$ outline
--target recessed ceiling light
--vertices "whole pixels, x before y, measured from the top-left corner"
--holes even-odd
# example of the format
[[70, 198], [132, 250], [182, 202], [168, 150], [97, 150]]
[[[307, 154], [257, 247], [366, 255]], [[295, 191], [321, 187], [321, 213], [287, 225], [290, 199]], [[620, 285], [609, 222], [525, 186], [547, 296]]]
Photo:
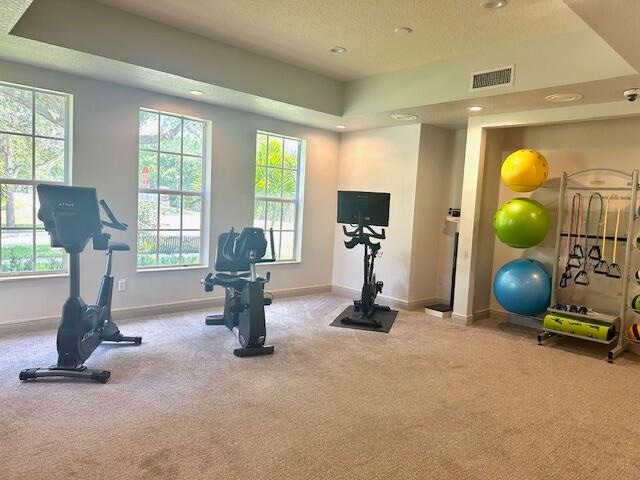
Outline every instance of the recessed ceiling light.
[[413, 29], [405, 26], [406, 27], [398, 27], [394, 29], [394, 32], [397, 34], [402, 35], [409, 34], [413, 32]]
[[582, 99], [583, 95], [575, 93], [564, 93], [560, 94], [552, 94], [545, 97], [545, 100], [552, 103], [567, 103], [577, 101]]
[[344, 125], [336, 125], [336, 128], [339, 129], [344, 129], [347, 127]]
[[506, 0], [483, 0], [480, 5], [488, 9], [498, 9], [503, 7], [507, 5], [508, 1]]
[[336, 54], [341, 54], [347, 52], [347, 50], [345, 47], [339, 46], [334, 46], [330, 48], [329, 47], [329, 51]]
[[190, 90], [189, 93], [196, 96], [200, 96], [204, 94], [204, 92], [199, 90]]
[[468, 111], [475, 112], [482, 111], [483, 109], [483, 107], [481, 106], [471, 106], [467, 108]]
[[391, 114], [391, 118], [395, 120], [402, 121], [409, 121], [416, 120], [420, 117], [414, 114], [404, 113], [393, 113], [395, 114]]

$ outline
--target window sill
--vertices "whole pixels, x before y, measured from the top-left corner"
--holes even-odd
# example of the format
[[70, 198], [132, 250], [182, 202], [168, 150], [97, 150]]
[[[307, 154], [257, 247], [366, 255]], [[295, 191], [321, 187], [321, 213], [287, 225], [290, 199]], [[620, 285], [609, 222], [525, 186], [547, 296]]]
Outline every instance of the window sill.
[[194, 265], [192, 266], [183, 266], [161, 267], [153, 267], [140, 269], [140, 268], [137, 269], [137, 273], [167, 272], [174, 271], [179, 271], [202, 270], [208, 270], [211, 268], [207, 265]]
[[262, 266], [279, 265], [289, 265], [302, 264], [301, 260], [289, 260], [285, 261], [280, 261], [264, 263], [258, 264], [258, 267]]
[[69, 277], [69, 272], [62, 272], [60, 273], [54, 273], [48, 274], [44, 273], [38, 274], [30, 274], [10, 276], [0, 276], [0, 283], [4, 282], [8, 282], [30, 280], [38, 280], [47, 279], [64, 278]]

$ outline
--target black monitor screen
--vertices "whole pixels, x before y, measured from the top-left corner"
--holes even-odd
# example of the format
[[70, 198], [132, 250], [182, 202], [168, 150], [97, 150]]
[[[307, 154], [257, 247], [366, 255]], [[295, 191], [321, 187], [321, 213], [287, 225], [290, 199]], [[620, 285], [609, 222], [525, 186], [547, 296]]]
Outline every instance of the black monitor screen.
[[[77, 187], [59, 185], [39, 184], [37, 188], [40, 204], [38, 217], [44, 224], [46, 229], [52, 236], [52, 246], [84, 245], [89, 238], [100, 234], [102, 228], [97, 196], [95, 188]], [[60, 229], [61, 225], [56, 225], [56, 220], [64, 222], [64, 229]]]
[[337, 223], [358, 224], [362, 213], [363, 224], [374, 226], [388, 226], [389, 215], [390, 193], [365, 192], [357, 191], [338, 191]]

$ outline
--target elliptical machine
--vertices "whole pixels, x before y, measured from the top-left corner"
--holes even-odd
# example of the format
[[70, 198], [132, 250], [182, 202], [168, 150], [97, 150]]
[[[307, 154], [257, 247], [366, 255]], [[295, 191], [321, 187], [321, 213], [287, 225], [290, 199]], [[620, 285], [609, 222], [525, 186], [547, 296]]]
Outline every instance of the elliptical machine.
[[250, 227], [245, 227], [239, 235], [232, 228], [230, 232], [221, 234], [218, 239], [215, 267], [215, 274], [210, 273], [201, 281], [206, 292], [212, 292], [216, 284], [225, 288], [224, 314], [206, 316], [205, 325], [225, 325], [229, 330], [238, 329], [238, 337], [241, 347], [233, 350], [235, 356], [244, 357], [273, 354], [274, 346], [265, 346], [266, 332], [264, 307], [272, 303], [272, 299], [264, 296], [264, 285], [270, 281], [270, 271], [263, 277], [257, 276], [256, 263], [275, 262], [275, 255], [273, 231], [270, 229], [271, 258], [264, 259], [267, 243], [263, 229]]
[[376, 232], [371, 225], [388, 225], [390, 195], [386, 193], [339, 191], [338, 196], [338, 223], [349, 223], [353, 225], [354, 218], [357, 225], [350, 232], [343, 224], [343, 233], [349, 240], [344, 241], [346, 248], [352, 249], [359, 245], [364, 245], [363, 272], [363, 283], [360, 300], [354, 300], [354, 307], [355, 315], [342, 318], [341, 322], [345, 324], [381, 328], [382, 324], [375, 317], [375, 311], [391, 311], [390, 307], [374, 303], [377, 295], [381, 293], [384, 285], [382, 281], [377, 281], [374, 271], [375, 258], [379, 255], [381, 247], [380, 242], [375, 242], [371, 239], [384, 240], [386, 236], [384, 227], [380, 232]]
[[[127, 225], [119, 222], [104, 200], [99, 202], [110, 221], [101, 221], [96, 189], [92, 188], [39, 184], [37, 190], [40, 202], [38, 217], [44, 224], [46, 230], [50, 235], [50, 243], [52, 247], [64, 248], [69, 255], [70, 277], [70, 294], [63, 307], [61, 323], [58, 330], [57, 339], [58, 363], [48, 368], [33, 368], [22, 370], [19, 375], [20, 381], [45, 377], [66, 377], [87, 379], [103, 383], [108, 382], [110, 371], [90, 369], [82, 365], [102, 341], [125, 342], [140, 345], [143, 338], [123, 336], [111, 317], [111, 304], [114, 279], [112, 275], [112, 256], [114, 251], [130, 251], [130, 246], [124, 243], [110, 241], [111, 234], [101, 232], [103, 226], [122, 231], [127, 230]], [[87, 305], [80, 295], [80, 255], [90, 238], [93, 242], [93, 250], [107, 250], [107, 266], [99, 291], [96, 305]]]

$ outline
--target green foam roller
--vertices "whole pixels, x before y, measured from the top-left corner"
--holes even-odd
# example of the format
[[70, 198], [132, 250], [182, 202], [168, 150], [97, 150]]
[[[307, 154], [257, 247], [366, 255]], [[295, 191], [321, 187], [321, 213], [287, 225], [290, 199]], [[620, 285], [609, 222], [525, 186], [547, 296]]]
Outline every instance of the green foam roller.
[[615, 335], [615, 329], [612, 325], [608, 326], [596, 324], [578, 320], [573, 318], [559, 316], [550, 314], [545, 316], [543, 325], [545, 329], [555, 331], [561, 333], [567, 333], [584, 337], [605, 341], [611, 340]]

